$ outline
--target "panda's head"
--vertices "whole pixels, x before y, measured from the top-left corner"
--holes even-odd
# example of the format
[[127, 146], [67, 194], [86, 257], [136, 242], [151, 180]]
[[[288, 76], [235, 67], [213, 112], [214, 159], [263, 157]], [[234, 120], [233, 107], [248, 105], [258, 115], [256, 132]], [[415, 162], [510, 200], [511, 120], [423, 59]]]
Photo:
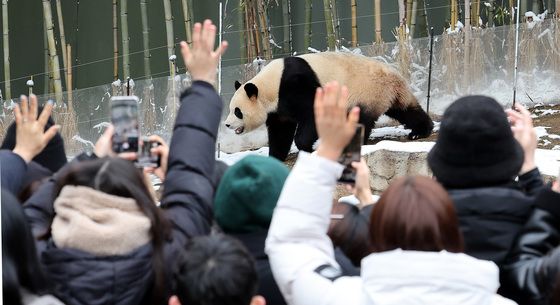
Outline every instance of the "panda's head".
[[242, 134], [253, 130], [261, 126], [266, 122], [267, 112], [263, 106], [259, 101], [259, 90], [255, 84], [249, 82], [243, 85], [236, 81], [235, 86], [236, 91], [230, 102], [229, 109], [230, 111], [224, 123], [227, 128], [234, 130], [236, 134]]

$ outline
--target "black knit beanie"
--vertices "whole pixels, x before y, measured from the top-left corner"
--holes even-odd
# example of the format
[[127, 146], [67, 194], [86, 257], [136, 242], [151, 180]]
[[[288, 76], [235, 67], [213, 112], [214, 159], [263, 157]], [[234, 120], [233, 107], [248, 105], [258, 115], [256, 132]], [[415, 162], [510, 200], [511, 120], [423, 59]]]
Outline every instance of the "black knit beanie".
[[[67, 158], [65, 152], [63, 139], [59, 133], [56, 134], [49, 142], [42, 152], [36, 156], [33, 160], [44, 167], [55, 173], [63, 166], [67, 163]], [[2, 142], [1, 149], [14, 150], [16, 143], [16, 126], [14, 121], [9, 127], [5, 135], [4, 141]], [[51, 116], [48, 120], [44, 130], [46, 130], [55, 124]], [[39, 109], [39, 113], [41, 113], [42, 109]]]
[[438, 181], [448, 188], [468, 188], [490, 186], [511, 182], [518, 174], [521, 168], [524, 156], [522, 148], [513, 136], [509, 122], [502, 106], [494, 99], [484, 96], [467, 96], [457, 100], [446, 109], [442, 119], [438, 138], [428, 157], [428, 163]]

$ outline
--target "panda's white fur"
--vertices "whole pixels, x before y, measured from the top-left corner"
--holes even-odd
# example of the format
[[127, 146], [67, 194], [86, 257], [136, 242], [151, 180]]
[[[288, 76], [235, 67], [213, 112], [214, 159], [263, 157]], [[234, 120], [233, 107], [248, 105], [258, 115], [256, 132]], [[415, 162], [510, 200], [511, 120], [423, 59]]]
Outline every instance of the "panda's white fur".
[[[417, 104], [416, 98], [412, 94], [405, 81], [396, 70], [385, 64], [360, 55], [336, 52], [326, 52], [322, 53], [315, 53], [298, 56], [306, 61], [318, 77], [321, 86], [331, 81], [337, 81], [342, 85], [348, 86], [349, 92], [349, 106], [359, 105], [378, 115], [385, 113], [396, 102], [402, 103], [399, 107], [404, 109], [408, 106]], [[231, 100], [229, 107], [230, 112], [225, 121], [226, 126], [239, 134], [253, 130], [264, 124], [267, 118], [267, 114], [276, 111], [278, 104], [278, 96], [281, 78], [284, 68], [284, 59], [277, 59], [272, 61], [267, 65], [253, 78], [247, 82], [255, 85], [259, 90], [256, 100], [250, 100], [243, 88], [244, 84], [237, 90]], [[236, 107], [240, 109], [244, 119], [237, 118], [234, 113]]]

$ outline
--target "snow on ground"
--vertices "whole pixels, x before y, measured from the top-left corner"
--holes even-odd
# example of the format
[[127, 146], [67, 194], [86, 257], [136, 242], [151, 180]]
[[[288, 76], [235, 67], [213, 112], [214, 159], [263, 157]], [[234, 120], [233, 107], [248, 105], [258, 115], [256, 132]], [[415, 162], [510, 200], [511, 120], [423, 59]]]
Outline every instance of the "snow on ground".
[[[386, 140], [383, 140], [374, 145], [366, 145], [362, 146], [362, 155], [366, 155], [382, 149], [392, 151], [415, 152], [429, 152], [435, 143], [436, 142], [402, 142]], [[558, 176], [560, 169], [560, 149], [547, 150], [543, 149], [537, 149], [535, 159], [536, 157], [536, 163], [542, 174], [553, 176]], [[229, 165], [232, 165], [246, 156], [254, 154], [268, 156], [268, 147], [264, 147], [253, 151], [246, 151], [232, 154], [220, 153], [219, 160], [223, 161]]]

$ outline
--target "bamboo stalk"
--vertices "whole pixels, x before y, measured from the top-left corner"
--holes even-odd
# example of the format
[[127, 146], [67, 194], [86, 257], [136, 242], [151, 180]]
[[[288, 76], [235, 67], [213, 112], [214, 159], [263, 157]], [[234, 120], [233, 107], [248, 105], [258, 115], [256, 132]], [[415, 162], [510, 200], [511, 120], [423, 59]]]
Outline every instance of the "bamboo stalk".
[[558, 17], [560, 17], [560, 0], [556, 0], [555, 3], [555, 10], [556, 14], [554, 14]]
[[405, 9], [406, 7], [406, 23], [409, 28], [412, 24], [411, 23], [413, 10], [412, 7], [412, 0], [405, 0], [406, 2]]
[[11, 99], [11, 75], [10, 71], [9, 40], [9, 34], [8, 11], [8, 0], [2, 0], [2, 9], [3, 31], [3, 44], [4, 66], [4, 74], [5, 86], [4, 97], [7, 101]]
[[358, 45], [358, 41], [357, 22], [357, 5], [356, 0], [351, 0], [351, 13], [352, 33], [352, 47], [357, 47]]
[[245, 9], [244, 2], [241, 0], [239, 2], [237, 15], [238, 17], [238, 28], [240, 29], [239, 33], [240, 51], [240, 56], [241, 64], [243, 64], [247, 62], [247, 58], [244, 58], [244, 56], [247, 56], [248, 36], [246, 31], [245, 18], [244, 19], [245, 13]]
[[150, 61], [151, 57], [149, 43], [149, 29], [147, 9], [147, 0], [140, 0], [141, 17], [142, 23], [143, 42], [144, 66], [144, 75], [147, 79], [151, 79], [151, 72]]
[[331, 0], [332, 16], [334, 28], [334, 31], [336, 47], [337, 49], [339, 48], [341, 43], [340, 34], [340, 20], [338, 16], [338, 8], [336, 0]]
[[405, 0], [398, 0], [399, 12], [399, 26], [401, 26], [405, 24], [406, 20], [406, 9]]
[[450, 23], [451, 30], [454, 30], [456, 26], [458, 19], [457, 0], [451, 0], [451, 16]]
[[116, 80], [119, 78], [118, 58], [119, 54], [118, 43], [118, 23], [117, 4], [117, 0], [113, 0], [112, 6], [113, 10], [113, 62], [114, 60], [113, 67], [113, 79]]
[[323, 1], [324, 5], [324, 11], [326, 27], [327, 35], [327, 43], [328, 49], [333, 52], [336, 48], [336, 39], [334, 31], [334, 26], [332, 16], [333, 18], [332, 12], [332, 8], [330, 0], [325, 0]]
[[470, 64], [470, 55], [471, 33], [471, 22], [470, 24], [471, 19], [470, 4], [470, 0], [465, 0], [465, 21], [464, 30], [465, 34], [464, 47], [464, 62], [463, 71], [464, 75], [463, 79], [464, 83], [464, 88], [468, 90], [471, 79], [472, 74], [472, 70]]
[[192, 44], [192, 20], [191, 16], [192, 6], [192, 1], [190, 7], [189, 5], [189, 1], [185, 0], [181, 0], [182, 2], [182, 6], [184, 19], [186, 34], [187, 43], [190, 45]]
[[56, 0], [56, 5], [58, 21], [59, 29], [60, 41], [62, 53], [63, 67], [65, 72], [67, 68], [67, 59], [66, 46], [66, 42], [64, 26], [62, 11], [61, 2], [60, 0]]
[[475, 0], [471, 1], [472, 10], [471, 11], [471, 25], [474, 27], [480, 27], [479, 19], [480, 17], [480, 0]]
[[305, 3], [305, 12], [304, 33], [304, 48], [306, 52], [311, 45], [312, 41], [312, 28], [311, 24], [312, 20], [312, 0], [306, 0]]
[[65, 46], [67, 50], [66, 52], [68, 57], [67, 58], [67, 64], [66, 77], [67, 99], [68, 109], [70, 113], [73, 113], [73, 99], [72, 78], [72, 56], [71, 45], [69, 44]]
[[50, 58], [48, 46], [47, 29], [47, 27], [45, 19], [43, 19], [43, 42], [44, 42], [43, 46], [44, 50], [43, 49], [44, 57], [44, 78], [43, 76], [44, 84], [44, 94], [46, 95], [50, 93], [52, 88], [51, 84], [52, 84], [50, 77], [51, 77], [50, 64]]
[[375, 39], [376, 43], [381, 43], [382, 41], [381, 28], [381, 0], [375, 0], [374, 6], [375, 8], [374, 12], [375, 16]]
[[130, 67], [129, 48], [130, 38], [128, 32], [128, 17], [127, 4], [128, 0], [120, 0], [121, 30], [122, 45], [123, 55], [123, 79], [127, 79], [130, 75]]
[[272, 58], [272, 52], [270, 40], [270, 35], [267, 18], [267, 9], [264, 0], [258, 0], [257, 13], [258, 11], [260, 26], [261, 34], [263, 50], [263, 58], [268, 60]]
[[55, 41], [53, 20], [52, 17], [51, 4], [50, 0], [42, 0], [43, 6], [44, 17], [47, 27], [47, 34], [49, 51], [51, 63], [51, 68], [53, 75], [53, 82], [55, 95], [56, 99], [56, 102], [60, 107], [63, 103], [62, 88], [60, 70], [60, 66], [58, 57], [56, 49], [56, 45]]
[[[167, 44], [168, 58], [175, 54], [174, 45], [173, 19], [170, 0], [163, 0], [166, 26]], [[170, 60], [169, 65], [170, 72], [174, 69], [173, 64]]]
[[292, 44], [291, 35], [292, 37], [291, 30], [292, 32], [291, 25], [291, 12], [290, 1], [288, 0], [282, 0], [283, 22], [283, 30], [284, 38], [283, 49], [284, 53], [288, 53], [291, 54], [292, 52]]
[[412, 38], [414, 38], [415, 31], [417, 19], [417, 16], [418, 0], [413, 0], [412, 9], [411, 19], [410, 26], [410, 35], [408, 35]]
[[490, 8], [489, 6], [488, 15], [488, 25], [489, 27], [493, 27], [494, 25], [494, 0], [489, 0]]

